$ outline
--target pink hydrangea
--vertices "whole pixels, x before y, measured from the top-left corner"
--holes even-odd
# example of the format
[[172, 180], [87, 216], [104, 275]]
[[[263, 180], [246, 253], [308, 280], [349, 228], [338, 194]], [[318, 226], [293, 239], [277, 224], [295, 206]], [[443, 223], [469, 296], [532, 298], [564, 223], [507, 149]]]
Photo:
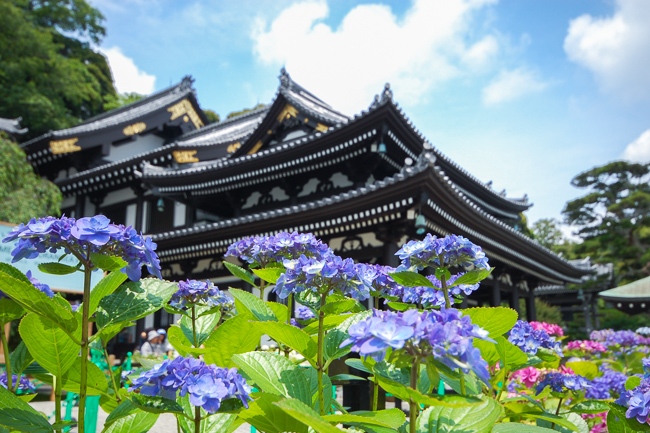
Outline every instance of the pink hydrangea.
[[606, 347], [602, 343], [590, 340], [576, 340], [568, 343], [567, 345], [567, 349], [572, 350], [580, 350], [591, 353], [598, 352], [606, 352]]
[[536, 330], [540, 330], [541, 329], [547, 332], [549, 335], [562, 336], [564, 335], [563, 330], [559, 325], [545, 322], [530, 321], [530, 325]]
[[541, 374], [540, 370], [534, 367], [530, 366], [523, 369], [518, 370], [512, 374], [512, 378], [520, 381], [524, 385], [529, 388], [533, 386], [537, 381]]

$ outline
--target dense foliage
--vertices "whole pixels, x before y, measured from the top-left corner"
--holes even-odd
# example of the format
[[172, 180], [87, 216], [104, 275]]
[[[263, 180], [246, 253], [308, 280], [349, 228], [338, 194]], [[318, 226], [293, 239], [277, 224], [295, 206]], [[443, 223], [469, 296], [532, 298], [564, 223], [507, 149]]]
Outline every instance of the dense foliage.
[[[40, 264], [39, 270], [57, 274], [85, 272], [84, 301], [77, 310], [43, 284], [7, 265], [0, 263], [0, 325], [19, 320], [22, 343], [9, 355], [4, 337], [6, 372], [0, 376], [0, 425], [7, 429], [46, 432], [60, 431], [71, 424], [61, 420], [60, 405], [63, 391], [80, 393], [79, 432], [86, 431], [84, 411], [88, 395], [99, 395], [102, 408], [111, 413], [102, 431], [112, 433], [150, 430], [161, 412], [175, 414], [179, 432], [232, 432], [245, 421], [261, 432], [333, 433], [340, 431], [376, 433], [482, 432], [632, 432], [649, 430], [650, 388], [649, 327], [635, 331], [598, 331], [589, 340], [563, 343], [563, 329], [554, 324], [520, 321], [515, 311], [506, 307], [455, 309], [463, 295], [473, 292], [492, 271], [481, 248], [456, 235], [409, 241], [397, 253], [402, 263], [396, 268], [359, 263], [339, 257], [325, 244], [310, 234], [286, 233], [240, 240], [228, 248], [226, 268], [253, 287], [253, 293], [232, 288], [226, 293], [207, 281], [190, 280], [173, 283], [151, 278], [140, 280], [140, 268], [145, 265], [151, 274], [161, 276], [154, 243], [127, 227], [111, 224], [104, 216], [89, 218], [40, 218], [15, 228], [5, 241], [14, 242], [13, 260], [31, 259], [47, 251], [74, 255], [79, 261], [77, 268], [57, 263]], [[142, 359], [141, 371], [102, 370], [87, 360], [91, 344], [105, 352], [107, 341], [125, 327], [161, 308], [182, 317], [167, 333], [177, 355], [172, 359]], [[332, 381], [370, 380], [374, 390], [371, 411], [350, 412], [331, 396]], [[23, 374], [30, 365], [30, 373], [54, 386], [57, 408], [53, 425], [26, 403], [35, 389]], [[330, 366], [353, 352], [362, 357], [345, 359], [346, 365], [369, 374], [367, 378], [346, 374], [329, 377]], [[379, 388], [408, 403], [408, 411], [378, 408]], [[109, 273], [90, 291], [90, 272], [101, 268]], [[263, 301], [266, 291], [272, 291], [287, 304]], [[271, 348], [259, 346], [264, 334], [274, 342]], [[94, 336], [87, 333], [90, 320], [98, 327]], [[365, 309], [361, 301], [384, 307]], [[293, 302], [300, 303], [293, 318]], [[418, 272], [431, 271], [429, 279]]]
[[8, 118], [23, 117], [22, 125], [30, 128], [26, 138], [35, 137], [50, 130], [63, 129], [104, 111], [104, 103], [116, 96], [111, 73], [105, 57], [92, 49], [91, 43], [98, 43], [106, 32], [102, 26], [103, 15], [84, 0], [2, 0], [0, 4], [0, 81], [0, 116]]
[[0, 220], [15, 223], [29, 220], [31, 216], [44, 216], [50, 214], [59, 214], [59, 209], [62, 198], [59, 188], [51, 182], [36, 175], [27, 160], [24, 151], [15, 143], [0, 133], [0, 204]]

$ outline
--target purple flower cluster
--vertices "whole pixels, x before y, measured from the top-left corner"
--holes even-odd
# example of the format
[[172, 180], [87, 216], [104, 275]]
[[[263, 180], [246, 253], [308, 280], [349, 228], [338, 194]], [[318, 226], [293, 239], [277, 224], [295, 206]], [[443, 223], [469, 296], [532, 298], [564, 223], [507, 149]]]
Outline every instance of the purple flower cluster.
[[271, 263], [281, 263], [286, 259], [296, 259], [303, 255], [307, 257], [319, 257], [331, 253], [329, 247], [311, 234], [303, 234], [295, 232], [292, 233], [282, 232], [272, 236], [258, 236], [245, 238], [229, 246], [225, 256], [234, 256], [245, 262], [258, 266], [263, 267]]
[[[49, 286], [49, 285], [42, 283], [37, 279], [33, 277], [31, 271], [27, 271], [26, 276], [33, 285], [42, 292], [46, 294], [50, 298], [54, 297], [54, 293]], [[0, 299], [8, 297], [4, 292], [0, 291]]]
[[461, 311], [452, 308], [435, 310], [421, 312], [417, 310], [409, 310], [405, 312], [398, 312], [374, 310], [372, 316], [351, 326], [348, 331], [350, 337], [341, 344], [341, 348], [352, 344], [351, 350], [359, 353], [363, 356], [370, 356], [379, 361], [384, 359], [388, 350], [402, 350], [409, 355], [421, 358], [431, 356], [450, 368], [461, 368], [465, 372], [473, 371], [482, 380], [486, 382], [490, 379], [486, 362], [481, 358], [479, 350], [473, 346], [473, 338], [487, 339], [487, 332], [471, 323], [469, 316], [463, 316]]
[[360, 267], [358, 272], [361, 282], [369, 288], [371, 294], [381, 296], [390, 296], [401, 297], [404, 287], [394, 281], [390, 274], [396, 272], [396, 269], [392, 267], [374, 264], [367, 264], [362, 267]]
[[305, 291], [310, 291], [319, 293], [336, 291], [358, 300], [366, 300], [370, 295], [370, 288], [362, 282], [360, 275], [364, 273], [365, 265], [361, 264], [355, 264], [351, 258], [344, 259], [330, 252], [319, 257], [309, 257], [302, 255], [297, 259], [286, 259], [282, 262], [287, 271], [279, 277], [273, 290], [283, 300], [291, 294], [296, 294]]
[[301, 305], [297, 305], [296, 312], [296, 318], [300, 320], [309, 320], [315, 318], [315, 314], [314, 313], [309, 307]]
[[597, 399], [609, 399], [619, 395], [625, 392], [625, 383], [628, 378], [626, 374], [607, 368], [604, 363], [600, 368], [603, 374], [599, 377], [594, 378], [591, 382], [589, 388], [586, 393], [586, 398]]
[[187, 280], [178, 282], [178, 291], [170, 298], [169, 305], [174, 308], [180, 310], [186, 309], [190, 306], [195, 305], [203, 305], [211, 307], [221, 306], [222, 308], [229, 309], [233, 307], [234, 303], [233, 299], [228, 296], [225, 292], [220, 290], [210, 281]]
[[606, 347], [601, 343], [596, 341], [586, 340], [574, 340], [567, 343], [567, 350], [578, 350], [590, 353], [601, 353], [607, 351]]
[[563, 392], [567, 390], [574, 391], [580, 391], [588, 389], [590, 385], [588, 380], [584, 377], [579, 375], [559, 372], [548, 372], [543, 378], [536, 387], [536, 393], [539, 394], [544, 388], [548, 386], [555, 392]]
[[[12, 378], [12, 388], [16, 388], [16, 383], [18, 383], [16, 390], [21, 393], [34, 393], [36, 390], [35, 386], [31, 383], [27, 377], [21, 376], [19, 377], [13, 373]], [[3, 372], [0, 376], [0, 386], [1, 386], [7, 389], [9, 388], [8, 381], [8, 377], [6, 372]]]
[[438, 238], [428, 233], [422, 241], [416, 240], [408, 242], [396, 253], [403, 262], [398, 270], [413, 269], [421, 270], [428, 267], [444, 267], [449, 268], [457, 266], [464, 267], [472, 267], [482, 269], [489, 269], [488, 260], [481, 248], [462, 236], [450, 235], [443, 238]]
[[641, 380], [640, 385], [632, 390], [623, 392], [616, 401], [616, 403], [628, 407], [626, 414], [626, 418], [634, 418], [641, 423], [647, 423], [650, 412], [650, 378], [645, 378]]
[[[425, 287], [403, 287], [402, 292], [398, 294], [403, 302], [412, 303], [419, 303], [426, 307], [433, 306], [444, 306], [446, 302], [444, 296], [442, 289], [442, 282], [433, 275], [428, 275], [426, 278], [437, 288]], [[479, 283], [472, 285], [459, 285], [449, 288], [449, 295], [453, 297], [463, 294], [468, 295], [479, 288]], [[448, 286], [454, 283], [454, 281], [464, 274], [462, 273], [451, 276], [447, 282]]]
[[141, 267], [145, 265], [150, 273], [161, 278], [159, 260], [155, 252], [156, 244], [149, 238], [144, 237], [129, 226], [111, 224], [108, 218], [102, 215], [93, 217], [81, 218], [77, 220], [64, 216], [60, 218], [48, 217], [33, 219], [26, 225], [22, 224], [14, 228], [2, 242], [12, 242], [18, 240], [12, 254], [13, 258], [12, 262], [16, 262], [22, 259], [33, 259], [42, 253], [48, 252], [55, 253], [60, 249], [67, 253], [73, 253], [87, 258], [92, 253], [104, 253], [123, 258], [128, 264], [122, 271], [126, 273], [131, 280], [136, 281], [141, 278]]
[[535, 355], [540, 347], [552, 350], [562, 357], [563, 355], [560, 342], [556, 341], [554, 337], [550, 336], [544, 329], [534, 329], [527, 321], [518, 320], [509, 333], [508, 340], [526, 353], [531, 355]]
[[646, 345], [650, 343], [650, 339], [636, 333], [630, 330], [626, 330], [614, 331], [610, 329], [598, 331], [593, 331], [589, 337], [593, 340], [602, 342], [607, 346], [611, 346], [632, 347], [640, 345]]
[[190, 403], [195, 406], [201, 407], [209, 413], [214, 413], [218, 411], [223, 400], [237, 398], [242, 402], [244, 406], [248, 407], [250, 388], [244, 379], [235, 368], [229, 369], [206, 364], [199, 359], [178, 357], [173, 360], [167, 360], [141, 375], [133, 381], [131, 390], [147, 396], [160, 396], [167, 399], [175, 400], [178, 393], [182, 397], [189, 394]]

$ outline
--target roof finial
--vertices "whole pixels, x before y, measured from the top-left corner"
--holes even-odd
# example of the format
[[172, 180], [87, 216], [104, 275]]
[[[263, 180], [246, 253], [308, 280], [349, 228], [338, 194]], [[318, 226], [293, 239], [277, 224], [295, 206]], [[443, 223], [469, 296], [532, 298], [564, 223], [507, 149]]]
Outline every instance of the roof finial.
[[179, 88], [182, 90], [184, 90], [192, 88], [192, 86], [195, 80], [194, 79], [191, 75], [187, 75], [182, 78]]
[[291, 78], [284, 66], [281, 69], [279, 78], [281, 86], [286, 88], [290, 87], [291, 83]]
[[390, 83], [386, 83], [384, 87], [384, 89], [381, 95], [381, 103], [386, 103], [384, 102], [392, 101], [393, 95], [393, 93], [390, 87]]

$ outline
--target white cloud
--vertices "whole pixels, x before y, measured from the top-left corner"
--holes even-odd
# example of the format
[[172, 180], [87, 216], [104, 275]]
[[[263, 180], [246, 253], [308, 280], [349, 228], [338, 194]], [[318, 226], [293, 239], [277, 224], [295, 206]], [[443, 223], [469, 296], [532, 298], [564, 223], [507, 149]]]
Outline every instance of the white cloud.
[[471, 69], [485, 65], [498, 50], [497, 39], [486, 34], [470, 41], [465, 40], [473, 13], [493, 0], [416, 0], [401, 18], [396, 17], [388, 6], [377, 4], [359, 5], [350, 10], [336, 28], [322, 22], [330, 12], [325, 1], [308, 1], [295, 4], [285, 9], [270, 24], [259, 20], [252, 33], [255, 54], [262, 63], [279, 66], [283, 64], [296, 80], [318, 95], [326, 95], [328, 101], [337, 108], [349, 113], [357, 112], [367, 107], [386, 81], [390, 82], [400, 103], [415, 104], [427, 98], [427, 93], [443, 82], [465, 72], [466, 67]]
[[623, 158], [630, 161], [635, 162], [643, 163], [650, 162], [650, 128], [644, 132], [634, 141], [627, 145], [623, 153]]
[[483, 90], [483, 103], [486, 105], [495, 105], [514, 100], [529, 94], [540, 92], [548, 87], [548, 83], [541, 81], [534, 72], [523, 68], [507, 71], [503, 71], [487, 86]]
[[650, 25], [650, 0], [616, 0], [616, 11], [613, 16], [605, 18], [595, 18], [590, 15], [583, 15], [571, 21], [564, 43], [564, 49], [569, 59], [579, 64], [593, 72], [602, 90], [619, 96], [623, 99], [629, 100], [650, 98]]
[[119, 47], [112, 47], [108, 49], [99, 49], [107, 57], [113, 76], [115, 87], [119, 93], [128, 93], [133, 92], [145, 95], [152, 93], [154, 89], [156, 77], [140, 70], [135, 64], [132, 59], [124, 55]]

